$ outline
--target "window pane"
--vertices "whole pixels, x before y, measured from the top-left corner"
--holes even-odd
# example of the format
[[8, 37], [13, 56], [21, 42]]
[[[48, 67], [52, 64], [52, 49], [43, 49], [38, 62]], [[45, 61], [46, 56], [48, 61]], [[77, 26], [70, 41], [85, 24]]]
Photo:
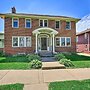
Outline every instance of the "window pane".
[[43, 27], [43, 20], [40, 20], [40, 26]]
[[70, 46], [71, 41], [70, 38], [66, 38], [66, 45], [69, 46]]
[[61, 38], [61, 46], [65, 46], [65, 38]]
[[18, 26], [18, 19], [13, 19], [13, 27], [17, 28]]
[[56, 38], [56, 46], [60, 46], [60, 38]]
[[24, 37], [20, 37], [19, 40], [19, 45], [20, 47], [24, 47]]
[[66, 29], [70, 29], [70, 22], [66, 22]]
[[26, 47], [30, 47], [31, 45], [31, 38], [30, 37], [26, 37]]
[[30, 28], [31, 26], [30, 19], [26, 19], [26, 28]]
[[47, 20], [44, 20], [44, 26], [47, 27]]
[[18, 37], [14, 37], [13, 40], [13, 46], [18, 46]]
[[60, 28], [59, 27], [60, 22], [58, 21], [56, 21], [56, 28]]

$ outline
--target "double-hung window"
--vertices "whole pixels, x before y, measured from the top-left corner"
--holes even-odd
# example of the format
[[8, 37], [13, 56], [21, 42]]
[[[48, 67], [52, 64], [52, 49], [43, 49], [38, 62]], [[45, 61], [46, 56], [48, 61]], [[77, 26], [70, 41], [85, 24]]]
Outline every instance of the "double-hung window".
[[31, 28], [31, 19], [25, 19], [25, 28]]
[[39, 21], [39, 26], [42, 27], [48, 27], [48, 20], [44, 19], [46, 20], [42, 19]]
[[55, 28], [58, 29], [60, 28], [60, 21], [56, 21], [55, 24]]
[[12, 18], [12, 27], [14, 28], [18, 28], [19, 26], [19, 19], [17, 18]]
[[66, 30], [70, 30], [71, 28], [71, 22], [70, 21], [66, 21]]

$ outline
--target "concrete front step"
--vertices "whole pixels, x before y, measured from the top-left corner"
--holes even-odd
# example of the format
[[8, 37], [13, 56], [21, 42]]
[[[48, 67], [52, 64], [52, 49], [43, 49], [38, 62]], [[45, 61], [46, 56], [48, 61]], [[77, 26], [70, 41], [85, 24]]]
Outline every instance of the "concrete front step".
[[44, 70], [47, 69], [45, 70], [50, 69], [65, 69], [65, 66], [61, 64], [58, 62], [43, 62], [42, 65], [42, 69]]
[[42, 51], [38, 53], [40, 54], [39, 55], [42, 57], [52, 57], [53, 55], [54, 54], [50, 51]]

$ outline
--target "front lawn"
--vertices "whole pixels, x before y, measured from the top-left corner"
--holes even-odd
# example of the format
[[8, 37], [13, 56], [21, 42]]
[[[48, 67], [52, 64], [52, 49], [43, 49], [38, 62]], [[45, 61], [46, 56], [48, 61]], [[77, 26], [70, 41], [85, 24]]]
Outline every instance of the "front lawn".
[[72, 80], [74, 81], [69, 81], [55, 82], [51, 82], [49, 85], [49, 90], [90, 90], [90, 80], [86, 80], [78, 81]]
[[6, 70], [15, 69], [13, 70], [24, 69], [22, 70], [30, 69], [29, 64], [30, 63], [24, 63], [20, 62], [22, 63], [18, 62], [13, 62], [11, 63], [0, 63], [0, 70]]
[[32, 68], [37, 69], [41, 68], [42, 64], [41, 60], [40, 62], [40, 57], [37, 55], [31, 54], [29, 55], [15, 56], [8, 56], [0, 57], [0, 70], [5, 70], [3, 69], [7, 70], [10, 69], [8, 70], [13, 69], [17, 70], [20, 69], [24, 70], [31, 69]]
[[0, 85], [0, 90], [23, 90], [24, 85], [22, 84], [12, 84], [8, 85]]
[[[74, 68], [90, 68], [90, 56], [79, 55], [76, 53], [72, 53], [71, 55], [65, 54], [64, 53], [65, 57], [65, 58], [70, 59], [74, 65], [73, 69]], [[72, 67], [71, 66], [71, 68], [72, 68]]]

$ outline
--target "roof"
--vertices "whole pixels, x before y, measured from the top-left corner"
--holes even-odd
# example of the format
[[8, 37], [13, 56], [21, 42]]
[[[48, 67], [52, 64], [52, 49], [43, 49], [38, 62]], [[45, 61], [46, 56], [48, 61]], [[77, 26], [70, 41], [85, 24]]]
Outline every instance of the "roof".
[[12, 13], [8, 13], [4, 14], [0, 13], [0, 17], [4, 18], [4, 17], [8, 16], [8, 17], [12, 16], [21, 17], [30, 17], [43, 18], [49, 18], [54, 19], [54, 18], [58, 20], [59, 19], [63, 19], [68, 20], [71, 19], [69, 20], [79, 21], [81, 19], [71, 17], [63, 16], [50, 15], [44, 15], [36, 14], [32, 14], [20, 13], [14, 13], [16, 14]]
[[76, 34], [77, 36], [82, 34], [90, 32], [90, 29], [89, 29], [79, 32]]

